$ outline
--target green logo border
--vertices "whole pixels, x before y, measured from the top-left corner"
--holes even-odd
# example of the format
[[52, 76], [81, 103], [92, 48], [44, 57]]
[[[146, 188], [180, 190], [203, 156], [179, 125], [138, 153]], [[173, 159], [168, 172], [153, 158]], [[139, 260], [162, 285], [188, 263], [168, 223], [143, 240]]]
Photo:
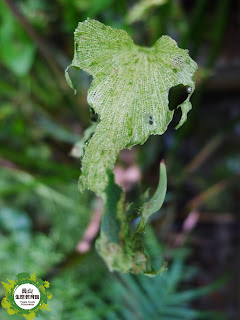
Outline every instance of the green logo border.
[[[2, 307], [6, 309], [9, 315], [13, 315], [16, 314], [24, 317], [28, 320], [32, 320], [40, 314], [43, 310], [51, 311], [47, 302], [49, 298], [49, 301], [52, 297], [52, 294], [45, 290], [50, 287], [50, 283], [48, 281], [44, 281], [36, 277], [36, 272], [30, 276], [30, 273], [19, 273], [15, 281], [7, 279], [9, 283], [1, 282], [5, 288], [5, 296], [2, 301]], [[15, 303], [14, 298], [14, 293], [17, 287], [23, 284], [27, 284], [27, 283], [31, 284], [37, 287], [40, 293], [40, 300], [37, 306], [30, 310], [26, 310], [21, 308]]]

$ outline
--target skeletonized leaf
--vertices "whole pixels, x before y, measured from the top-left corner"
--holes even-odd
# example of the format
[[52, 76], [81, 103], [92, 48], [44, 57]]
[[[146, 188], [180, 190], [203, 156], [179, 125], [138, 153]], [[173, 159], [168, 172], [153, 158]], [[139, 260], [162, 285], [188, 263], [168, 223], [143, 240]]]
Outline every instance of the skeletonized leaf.
[[[196, 64], [190, 57], [187, 50], [180, 49], [174, 40], [167, 36], [162, 36], [151, 48], [141, 47], [135, 44], [131, 38], [125, 31], [112, 28], [94, 20], [89, 19], [79, 24], [75, 32], [75, 51], [72, 66], [84, 70], [94, 77], [88, 93], [88, 102], [99, 116], [100, 121], [94, 134], [86, 146], [82, 162], [82, 173], [80, 179], [80, 189], [89, 188], [99, 195], [103, 195], [108, 181], [107, 171], [113, 169], [117, 156], [122, 149], [131, 147], [137, 144], [143, 144], [150, 135], [160, 135], [164, 133], [175, 112], [168, 109], [168, 94], [171, 87], [182, 84], [191, 88], [187, 100], [181, 105], [182, 117], [177, 128], [185, 122], [188, 112], [191, 108], [190, 97], [194, 90], [194, 83], [192, 77], [197, 68]], [[67, 75], [67, 80], [71, 86], [71, 80]]]
[[[110, 270], [118, 270], [124, 272], [144, 273], [149, 275], [153, 275], [164, 270], [165, 264], [157, 273], [153, 270], [143, 248], [142, 237], [149, 218], [152, 214], [160, 209], [165, 196], [167, 183], [166, 178], [166, 169], [163, 162], [160, 166], [160, 181], [157, 189], [152, 199], [144, 204], [140, 213], [140, 219], [135, 231], [131, 234], [129, 226], [130, 218], [125, 212], [124, 195], [120, 187], [115, 184], [112, 172], [113, 167], [120, 150], [144, 143], [151, 134], [159, 135], [164, 133], [175, 112], [168, 109], [168, 95], [171, 88], [180, 84], [187, 85], [189, 94], [186, 100], [179, 106], [182, 111], [182, 116], [177, 127], [181, 126], [187, 119], [187, 113], [191, 108], [190, 97], [194, 90], [194, 83], [192, 77], [197, 68], [196, 64], [189, 56], [187, 51], [179, 48], [174, 40], [167, 36], [163, 36], [150, 48], [141, 47], [135, 44], [126, 32], [108, 27], [97, 21], [89, 19], [79, 24], [75, 32], [75, 51], [72, 66], [84, 70], [93, 76], [93, 81], [88, 93], [88, 102], [99, 116], [99, 122], [92, 137], [85, 145], [82, 163], [82, 172], [79, 183], [81, 189], [88, 188], [103, 197], [105, 211], [102, 218], [101, 235], [97, 242], [97, 250], [105, 260]], [[66, 69], [66, 79], [72, 88], [71, 80]]]

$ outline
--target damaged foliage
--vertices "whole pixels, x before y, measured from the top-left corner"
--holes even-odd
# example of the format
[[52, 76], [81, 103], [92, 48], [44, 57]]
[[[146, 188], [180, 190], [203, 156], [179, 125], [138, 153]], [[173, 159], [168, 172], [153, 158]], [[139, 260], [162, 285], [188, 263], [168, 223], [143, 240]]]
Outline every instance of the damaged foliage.
[[[102, 223], [101, 236], [97, 244], [98, 251], [103, 256], [111, 270], [120, 270], [124, 272], [134, 272], [155, 273], [150, 266], [147, 258], [144, 253], [141, 239], [141, 235], [144, 231], [149, 216], [160, 208], [166, 192], [166, 179], [165, 164], [160, 165], [160, 187], [162, 184], [162, 191], [158, 188], [152, 200], [143, 206], [140, 221], [134, 233], [130, 235], [126, 213], [124, 207], [124, 196], [121, 188], [115, 185], [112, 172], [117, 157], [120, 151], [125, 148], [130, 148], [138, 144], [143, 144], [150, 135], [160, 135], [165, 132], [169, 123], [173, 119], [174, 110], [169, 110], [168, 103], [168, 95], [171, 88], [180, 84], [187, 85], [189, 94], [186, 100], [180, 105], [182, 116], [177, 127], [178, 128], [186, 121], [188, 112], [191, 108], [190, 98], [195, 88], [192, 78], [197, 68], [196, 64], [190, 57], [187, 50], [180, 49], [174, 40], [167, 36], [162, 36], [151, 48], [141, 47], [135, 44], [129, 35], [124, 31], [109, 27], [95, 20], [88, 19], [79, 24], [75, 32], [75, 53], [71, 66], [82, 69], [94, 77], [88, 93], [88, 103], [99, 116], [99, 122], [91, 139], [86, 143], [82, 160], [82, 171], [79, 183], [80, 190], [90, 189], [103, 198], [105, 205], [105, 212]], [[70, 86], [73, 87], [71, 80], [66, 69], [66, 78]]]

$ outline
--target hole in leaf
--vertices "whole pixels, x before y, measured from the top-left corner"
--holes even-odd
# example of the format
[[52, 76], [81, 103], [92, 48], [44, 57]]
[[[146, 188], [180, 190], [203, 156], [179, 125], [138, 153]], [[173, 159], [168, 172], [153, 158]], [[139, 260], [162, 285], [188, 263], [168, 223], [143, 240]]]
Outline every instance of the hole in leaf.
[[186, 100], [188, 96], [191, 91], [191, 87], [180, 84], [176, 86], [171, 88], [169, 91], [169, 97], [168, 95], [169, 103], [169, 108], [170, 110], [174, 110], [182, 103]]
[[95, 112], [93, 108], [91, 106], [90, 108], [90, 118], [92, 122], [97, 122], [98, 120], [98, 114], [96, 113]]
[[169, 128], [175, 129], [175, 127], [179, 124], [182, 114], [181, 108], [179, 108], [175, 110], [173, 118], [169, 126]]

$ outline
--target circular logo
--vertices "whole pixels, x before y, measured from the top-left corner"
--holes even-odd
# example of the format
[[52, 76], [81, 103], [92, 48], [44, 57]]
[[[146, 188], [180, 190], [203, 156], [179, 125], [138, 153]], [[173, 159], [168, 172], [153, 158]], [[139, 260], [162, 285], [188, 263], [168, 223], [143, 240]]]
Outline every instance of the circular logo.
[[22, 309], [26, 310], [30, 310], [34, 308], [39, 304], [40, 300], [40, 292], [36, 286], [32, 284], [28, 283], [24, 284], [22, 284], [14, 289], [14, 300], [17, 305]]
[[48, 282], [36, 277], [36, 274], [22, 273], [18, 273], [16, 281], [7, 279], [8, 283], [1, 282], [5, 288], [5, 297], [3, 298], [1, 303], [3, 308], [7, 309], [8, 314], [12, 315], [16, 314], [24, 317], [28, 320], [32, 320], [44, 311], [51, 311], [48, 304], [48, 300], [52, 298], [51, 293], [47, 290], [51, 284]]

